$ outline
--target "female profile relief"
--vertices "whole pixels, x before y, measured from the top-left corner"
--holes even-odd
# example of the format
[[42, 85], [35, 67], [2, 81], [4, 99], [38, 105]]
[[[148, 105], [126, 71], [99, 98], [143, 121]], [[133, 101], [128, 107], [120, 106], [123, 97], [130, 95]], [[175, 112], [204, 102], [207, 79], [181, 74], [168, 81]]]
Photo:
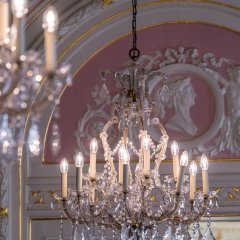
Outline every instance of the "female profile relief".
[[170, 92], [170, 96], [168, 100], [164, 105], [171, 109], [174, 109], [174, 113], [172, 117], [170, 117], [165, 125], [168, 129], [175, 131], [177, 131], [189, 134], [193, 136], [196, 135], [198, 129], [196, 125], [194, 124], [192, 119], [190, 110], [193, 105], [194, 107], [195, 103], [196, 93], [190, 81], [191, 81], [190, 77], [186, 77], [188, 78], [181, 78], [171, 79], [167, 85]]

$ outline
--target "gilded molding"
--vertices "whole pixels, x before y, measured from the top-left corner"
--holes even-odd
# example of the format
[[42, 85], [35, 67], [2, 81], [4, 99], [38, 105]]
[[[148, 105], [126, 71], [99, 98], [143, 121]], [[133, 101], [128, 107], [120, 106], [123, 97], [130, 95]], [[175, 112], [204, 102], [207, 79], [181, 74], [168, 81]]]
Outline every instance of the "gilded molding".
[[34, 191], [36, 190], [29, 192], [28, 203], [28, 209], [33, 209], [37, 207], [38, 208], [42, 206], [42, 207], [47, 208], [51, 208], [51, 200], [53, 196], [53, 195], [57, 193], [57, 191], [49, 190], [44, 191], [40, 190]]
[[103, 7], [106, 7], [113, 3], [113, 1], [111, 0], [102, 0], [102, 3]]
[[6, 208], [0, 208], [0, 217], [2, 218], [3, 217], [7, 217], [8, 215], [8, 209]]

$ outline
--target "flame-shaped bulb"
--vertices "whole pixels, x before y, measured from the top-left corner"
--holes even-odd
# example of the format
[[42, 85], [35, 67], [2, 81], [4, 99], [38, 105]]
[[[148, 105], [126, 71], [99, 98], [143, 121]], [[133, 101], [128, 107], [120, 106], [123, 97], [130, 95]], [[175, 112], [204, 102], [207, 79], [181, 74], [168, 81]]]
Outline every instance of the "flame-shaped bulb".
[[81, 152], [78, 152], [75, 157], [75, 166], [78, 167], [83, 167], [84, 161], [84, 160], [83, 156]]
[[189, 174], [193, 176], [196, 176], [197, 172], [197, 165], [195, 161], [192, 161], [189, 168]]
[[179, 147], [177, 142], [175, 141], [173, 141], [171, 145], [171, 152], [173, 156], [176, 156], [179, 152]]
[[56, 9], [52, 6], [51, 6], [47, 8], [44, 13], [43, 18], [43, 22], [42, 27], [48, 31], [49, 32], [53, 32], [57, 30], [59, 22], [58, 17], [58, 15]]
[[98, 149], [98, 143], [96, 139], [97, 138], [93, 138], [91, 141], [90, 146], [90, 152], [92, 153], [96, 153]]
[[130, 156], [128, 150], [126, 149], [124, 149], [122, 156], [123, 157], [122, 160], [123, 160], [123, 164], [129, 164], [130, 160]]
[[207, 156], [204, 154], [201, 156], [200, 166], [202, 169], [203, 170], [208, 170], [209, 165]]
[[61, 173], [67, 173], [68, 171], [68, 163], [66, 158], [63, 158], [60, 165], [60, 169]]
[[19, 18], [23, 17], [27, 12], [28, 11], [27, 4], [27, 0], [12, 0], [12, 11], [15, 16]]
[[121, 161], [123, 158], [123, 153], [125, 150], [125, 148], [123, 144], [119, 147], [118, 153], [118, 157]]
[[28, 144], [30, 152], [35, 156], [38, 156], [40, 152], [40, 137], [38, 125], [35, 123], [33, 123], [29, 131]]
[[146, 149], [150, 149], [149, 148], [150, 141], [148, 136], [144, 136], [142, 140], [143, 147]]
[[189, 157], [188, 156], [188, 152], [186, 151], [184, 151], [181, 156], [180, 159], [180, 166], [187, 166], [188, 165], [188, 161]]

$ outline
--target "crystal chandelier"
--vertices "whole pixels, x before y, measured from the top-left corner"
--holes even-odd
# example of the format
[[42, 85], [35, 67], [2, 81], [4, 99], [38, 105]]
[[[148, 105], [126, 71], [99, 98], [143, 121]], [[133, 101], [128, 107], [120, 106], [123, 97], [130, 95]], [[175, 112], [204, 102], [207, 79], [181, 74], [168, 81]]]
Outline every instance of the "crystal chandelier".
[[[190, 162], [189, 176], [185, 174], [189, 159], [187, 151], [183, 151], [180, 156], [178, 144], [173, 140], [171, 147], [171, 151], [173, 159], [173, 176], [160, 177], [160, 166], [166, 155], [169, 137], [158, 117], [158, 105], [150, 99], [148, 86], [149, 82], [157, 78], [167, 83], [167, 77], [164, 73], [157, 71], [147, 71], [137, 64], [140, 53], [137, 47], [136, 25], [137, 1], [133, 0], [133, 19], [132, 24], [133, 46], [129, 53], [131, 63], [128, 68], [117, 72], [113, 71], [102, 72], [105, 79], [107, 74], [112, 74], [114, 79], [118, 82], [120, 90], [112, 104], [111, 118], [104, 127], [100, 135], [104, 153], [105, 164], [102, 172], [96, 172], [96, 157], [98, 149], [98, 140], [93, 138], [90, 144], [90, 164], [88, 173], [83, 173], [84, 158], [80, 151], [75, 155], [76, 175], [76, 188], [68, 188], [67, 180], [68, 166], [67, 160], [63, 159], [60, 165], [61, 175], [61, 194], [54, 194], [53, 201], [55, 207], [60, 203], [61, 212], [70, 220], [74, 228], [73, 239], [120, 239], [124, 240], [131, 239], [151, 239], [155, 240], [168, 239], [178, 240], [197, 239], [215, 239], [211, 229], [210, 214], [210, 209], [217, 205], [217, 194], [209, 191], [208, 174], [208, 160], [206, 155], [202, 154], [200, 164], [202, 171], [203, 191], [196, 190], [196, 183], [197, 165], [195, 161]], [[120, 137], [114, 136], [115, 142], [111, 143], [111, 129], [117, 129]], [[203, 230], [200, 226], [201, 217], [206, 215], [207, 228]], [[160, 131], [161, 137], [157, 143], [151, 136], [154, 131]], [[168, 85], [164, 84], [162, 91], [166, 91]], [[62, 230], [59, 239], [63, 238]], [[130, 163], [134, 159], [136, 165]]]
[[[18, 138], [22, 135], [22, 130], [25, 123], [26, 116], [31, 112], [33, 117], [31, 126], [29, 132], [29, 149], [33, 155], [37, 155], [40, 150], [40, 138], [37, 123], [40, 113], [46, 105], [52, 102], [57, 105], [57, 100], [64, 86], [71, 83], [70, 70], [70, 66], [66, 65], [56, 66], [56, 48], [55, 41], [58, 24], [58, 17], [55, 9], [51, 6], [46, 10], [43, 16], [44, 39], [45, 55], [45, 62], [38, 52], [31, 50], [25, 51], [25, 16], [28, 11], [26, 0], [12, 0], [11, 5], [12, 16], [10, 16], [10, 5], [8, 0], [2, 0], [0, 3], [0, 112], [1, 116], [0, 127], [0, 152], [4, 154], [11, 153], [11, 150], [20, 142]], [[9, 21], [12, 17], [12, 24], [10, 28]]]

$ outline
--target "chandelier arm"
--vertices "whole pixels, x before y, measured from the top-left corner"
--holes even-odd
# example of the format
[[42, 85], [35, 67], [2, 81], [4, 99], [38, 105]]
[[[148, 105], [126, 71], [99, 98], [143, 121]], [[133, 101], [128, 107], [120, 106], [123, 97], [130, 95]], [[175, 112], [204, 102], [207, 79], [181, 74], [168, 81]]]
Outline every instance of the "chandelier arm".
[[181, 199], [181, 194], [177, 192], [175, 195], [176, 197], [176, 201], [172, 209], [170, 210], [166, 210], [160, 217], [156, 217], [150, 216], [147, 215], [149, 219], [156, 221], [160, 221], [161, 222], [171, 218], [177, 211], [178, 210]]
[[167, 217], [170, 218], [175, 214], [179, 207], [180, 201], [181, 203], [181, 199], [180, 196], [181, 198], [181, 193], [178, 192], [174, 195], [176, 195], [176, 203], [174, 205], [173, 209], [167, 213]]
[[102, 208], [102, 210], [99, 210], [99, 213], [94, 215], [93, 211], [94, 212], [93, 208], [94, 206], [95, 205], [90, 205], [90, 210], [92, 213], [90, 215], [91, 220], [93, 220], [99, 217], [103, 212], [107, 205], [107, 202], [105, 202]]
[[83, 223], [86, 222], [81, 219], [77, 217], [73, 217], [69, 212], [67, 206], [67, 200], [64, 198], [61, 199], [62, 203], [63, 208], [62, 206], [62, 208], [66, 217], [70, 220], [72, 224], [81, 223]]
[[[106, 123], [102, 131], [102, 133], [107, 133], [108, 129], [114, 124], [116, 124], [120, 121], [119, 120], [117, 117], [112, 117], [112, 119]], [[101, 134], [100, 132], [100, 136], [101, 138]]]
[[164, 127], [160, 122], [160, 120], [156, 125], [161, 132], [164, 137], [168, 138], [167, 132], [166, 131]]
[[[207, 209], [209, 205], [209, 200], [210, 200], [208, 196], [206, 196], [205, 195], [204, 200], [202, 211], [193, 218], [189, 217], [185, 220], [184, 218], [184, 223], [188, 225], [190, 225], [195, 222], [199, 220], [206, 212]], [[193, 204], [192, 202], [191, 204]]]
[[[182, 221], [185, 223], [183, 224], [189, 225], [193, 224], [195, 222], [199, 221], [199, 220], [206, 212], [209, 207], [209, 200], [210, 200], [212, 199], [208, 196], [205, 196], [204, 198], [204, 202], [203, 206], [202, 211], [193, 218], [192, 217], [188, 217], [188, 219], [180, 220], [181, 219], [177, 216], [174, 216], [174, 217], [171, 221], [175, 223], [176, 225], [179, 224], [180, 221]], [[194, 202], [190, 203], [193, 204], [193, 203]]]
[[110, 226], [112, 224], [119, 229], [121, 229], [121, 223], [120, 223], [116, 220], [117, 219], [113, 217], [113, 215], [108, 212], [107, 211], [108, 216], [109, 216], [111, 221]]

